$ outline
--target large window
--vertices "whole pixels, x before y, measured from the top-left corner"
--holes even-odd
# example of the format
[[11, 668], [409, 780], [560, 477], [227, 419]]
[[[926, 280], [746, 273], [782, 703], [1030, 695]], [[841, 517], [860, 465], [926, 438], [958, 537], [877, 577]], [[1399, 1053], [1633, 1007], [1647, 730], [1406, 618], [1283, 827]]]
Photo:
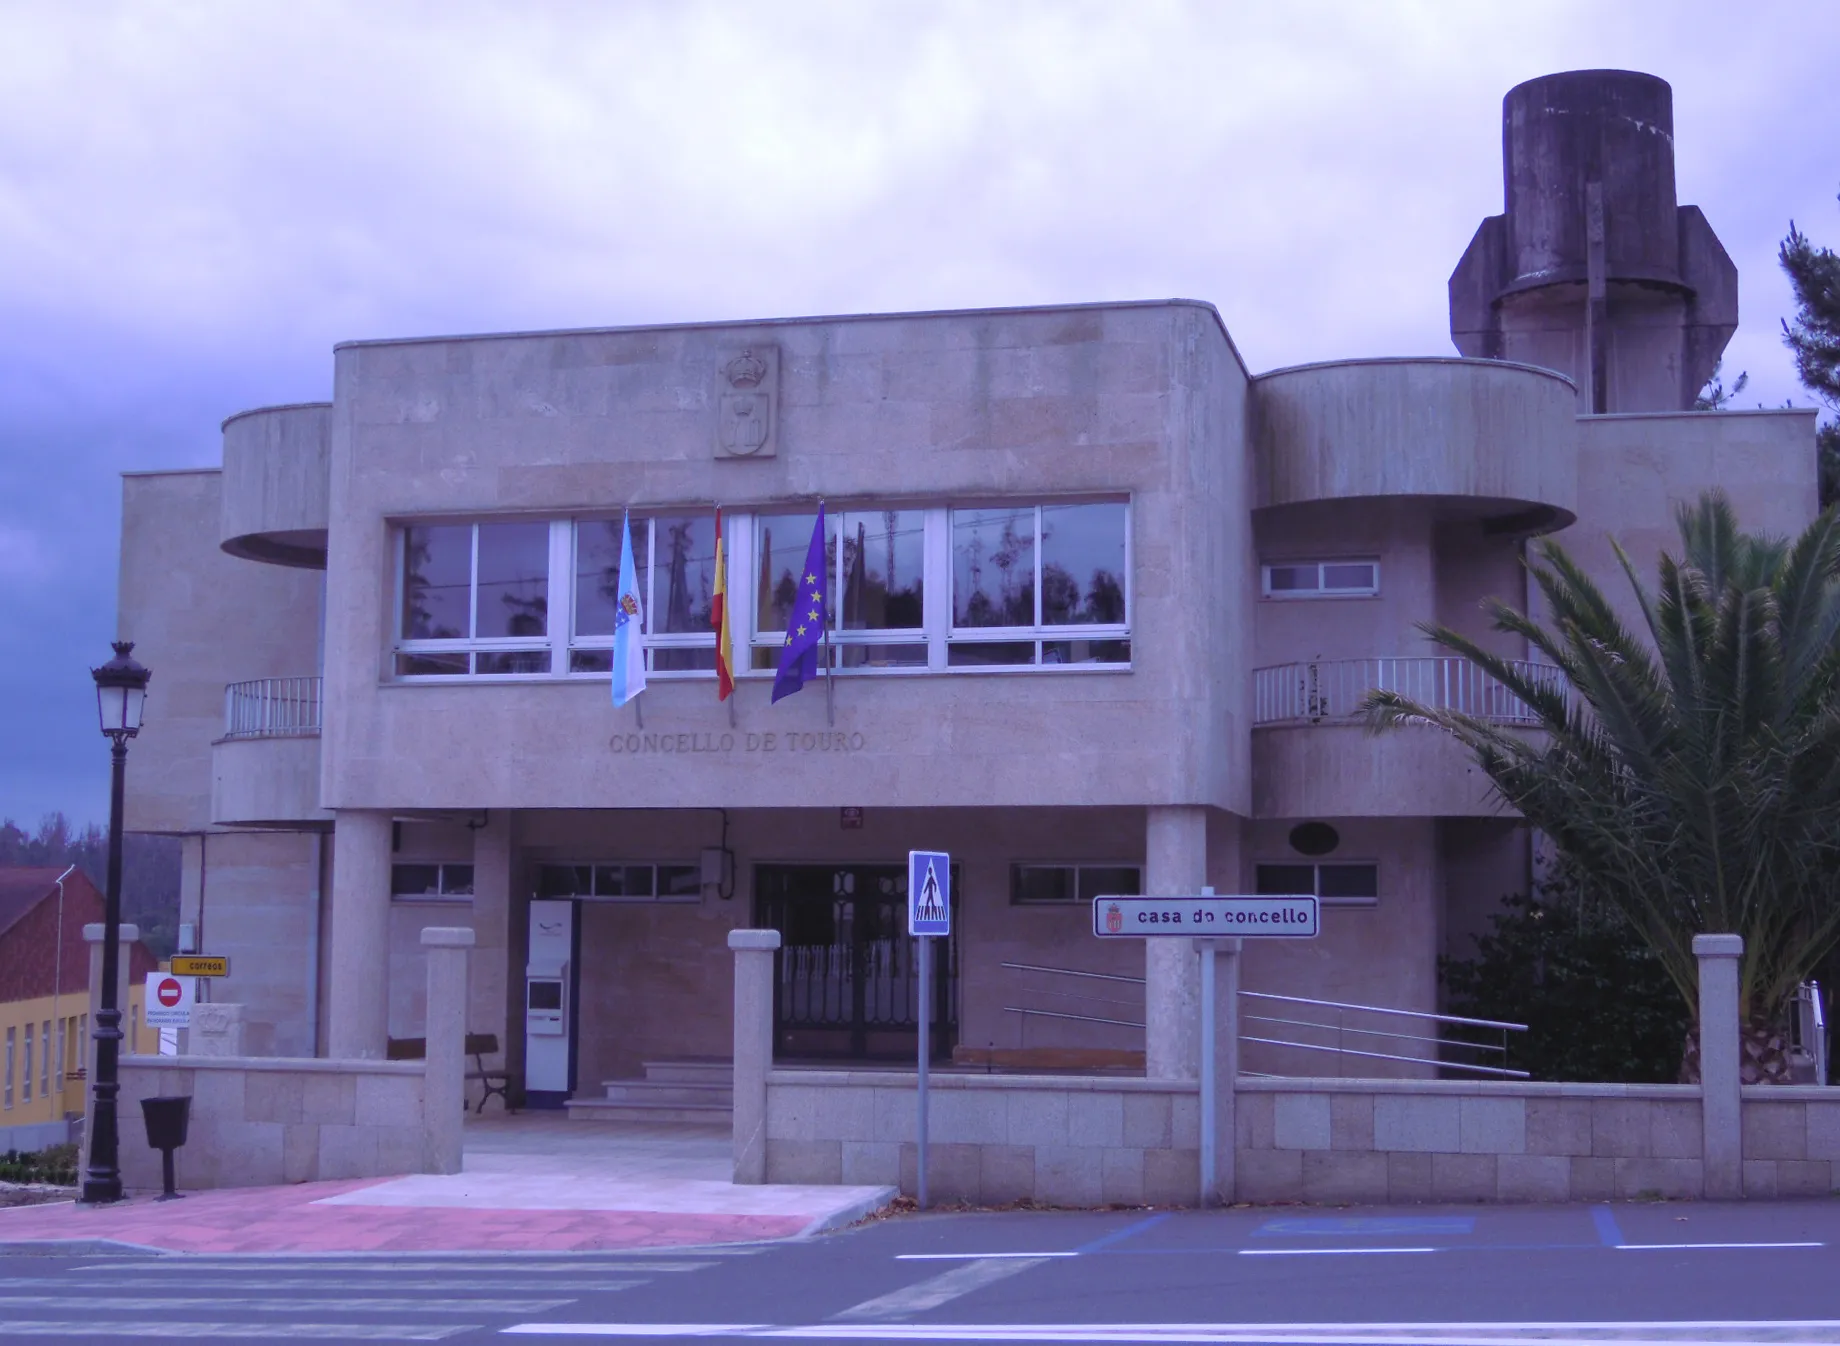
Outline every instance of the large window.
[[[1130, 506], [1122, 500], [947, 507], [829, 508], [823, 560], [830, 632], [823, 658], [845, 673], [1130, 666]], [[392, 671], [399, 678], [608, 676], [620, 593], [621, 518], [405, 524], [398, 532], [398, 594]], [[652, 675], [708, 677], [714, 670], [715, 523], [712, 510], [682, 510], [631, 518], [636, 588], [644, 615], [640, 634]], [[816, 509], [809, 512], [724, 513], [731, 623], [739, 673], [768, 677], [776, 667], [805, 566]]]
[[[825, 566], [831, 621], [832, 661], [840, 668], [926, 668], [928, 661], [925, 597], [927, 511], [908, 509], [826, 511]], [[755, 539], [758, 573], [754, 604], [753, 668], [774, 670], [794, 606], [816, 516], [812, 513], [761, 515], [756, 518]]]
[[395, 661], [397, 675], [546, 674], [552, 670], [548, 644], [549, 606], [550, 525], [546, 522], [515, 522], [411, 526], [403, 530], [399, 646]]
[[952, 600], [949, 663], [953, 665], [1128, 664], [1128, 507], [1122, 502], [1093, 503], [965, 508], [951, 511]]
[[[638, 594], [644, 619], [643, 633], [651, 672], [714, 671], [716, 638], [710, 623], [715, 581], [715, 525], [712, 511], [637, 519], [631, 521]], [[569, 661], [571, 673], [609, 673], [620, 585], [621, 519], [578, 521], [574, 528], [574, 622]]]

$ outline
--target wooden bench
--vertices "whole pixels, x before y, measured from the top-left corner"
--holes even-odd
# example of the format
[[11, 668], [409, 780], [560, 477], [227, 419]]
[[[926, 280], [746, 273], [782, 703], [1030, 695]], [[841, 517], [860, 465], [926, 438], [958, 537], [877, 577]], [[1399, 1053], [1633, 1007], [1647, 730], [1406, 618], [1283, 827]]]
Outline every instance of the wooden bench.
[[[475, 1113], [481, 1113], [489, 1097], [500, 1096], [508, 1112], [515, 1113], [516, 1108], [511, 1102], [508, 1090], [510, 1075], [506, 1069], [491, 1070], [484, 1067], [483, 1056], [499, 1052], [499, 1043], [495, 1034], [480, 1034], [468, 1033], [462, 1050], [473, 1057], [474, 1068], [465, 1074], [465, 1081], [479, 1081], [484, 1089]], [[426, 1056], [426, 1038], [388, 1038], [386, 1050], [386, 1060], [424, 1060]]]

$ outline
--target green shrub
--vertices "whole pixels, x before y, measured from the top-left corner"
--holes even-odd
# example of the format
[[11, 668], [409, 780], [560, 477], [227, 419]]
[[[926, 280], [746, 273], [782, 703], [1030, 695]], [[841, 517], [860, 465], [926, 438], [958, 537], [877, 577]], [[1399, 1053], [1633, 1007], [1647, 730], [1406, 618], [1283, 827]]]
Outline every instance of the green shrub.
[[[1529, 1071], [1535, 1080], [1576, 1082], [1665, 1083], [1677, 1080], [1689, 1020], [1679, 992], [1660, 962], [1616, 911], [1564, 898], [1541, 903], [1516, 895], [1505, 900], [1504, 911], [1491, 917], [1492, 933], [1477, 938], [1477, 955], [1469, 959], [1440, 958], [1440, 972], [1451, 1014], [1525, 1023], [1529, 1032], [1508, 1034], [1508, 1066]], [[1463, 1053], [1463, 1058], [1493, 1063], [1498, 1057]], [[1480, 1030], [1473, 1041], [1500, 1041]]]
[[42, 1183], [67, 1186], [76, 1186], [78, 1156], [76, 1144], [64, 1144], [25, 1154], [10, 1149], [0, 1159], [0, 1181], [23, 1183]]

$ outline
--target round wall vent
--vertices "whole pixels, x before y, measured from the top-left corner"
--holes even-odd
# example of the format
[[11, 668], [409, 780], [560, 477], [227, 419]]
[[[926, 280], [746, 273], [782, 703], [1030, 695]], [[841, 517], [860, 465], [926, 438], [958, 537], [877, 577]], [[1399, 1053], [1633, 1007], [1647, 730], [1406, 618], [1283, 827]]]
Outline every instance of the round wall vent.
[[1340, 839], [1337, 830], [1327, 823], [1314, 821], [1300, 824], [1292, 829], [1289, 835], [1289, 843], [1294, 850], [1306, 856], [1319, 856], [1331, 853], [1338, 847]]

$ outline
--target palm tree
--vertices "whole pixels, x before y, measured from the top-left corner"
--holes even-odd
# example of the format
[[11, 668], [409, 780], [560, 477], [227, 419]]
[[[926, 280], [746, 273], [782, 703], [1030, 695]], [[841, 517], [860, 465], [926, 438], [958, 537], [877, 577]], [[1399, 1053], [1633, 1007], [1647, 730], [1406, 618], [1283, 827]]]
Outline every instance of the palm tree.
[[[1371, 691], [1362, 703], [1372, 729], [1434, 725], [1470, 748], [1502, 801], [1519, 811], [1576, 869], [1588, 896], [1615, 906], [1659, 957], [1692, 1012], [1698, 1008], [1694, 934], [1732, 931], [1745, 937], [1739, 987], [1747, 1077], [1785, 1074], [1777, 1023], [1787, 998], [1840, 937], [1840, 509], [1829, 509], [1792, 543], [1741, 533], [1728, 500], [1716, 491], [1677, 509], [1683, 554], [1660, 558], [1658, 591], [1651, 595], [1620, 548], [1616, 553], [1638, 601], [1642, 630], [1626, 628], [1597, 586], [1558, 544], [1543, 540], [1530, 567], [1552, 617], [1545, 625], [1495, 600], [1486, 605], [1498, 630], [1521, 636], [1562, 675], [1556, 678], [1490, 653], [1454, 631], [1426, 625], [1429, 637], [1496, 680], [1534, 712], [1539, 733], [1515, 732], [1472, 714], [1422, 705], [1394, 692]], [[1697, 1075], [1697, 1033], [1690, 1040], [1683, 1074]]]

